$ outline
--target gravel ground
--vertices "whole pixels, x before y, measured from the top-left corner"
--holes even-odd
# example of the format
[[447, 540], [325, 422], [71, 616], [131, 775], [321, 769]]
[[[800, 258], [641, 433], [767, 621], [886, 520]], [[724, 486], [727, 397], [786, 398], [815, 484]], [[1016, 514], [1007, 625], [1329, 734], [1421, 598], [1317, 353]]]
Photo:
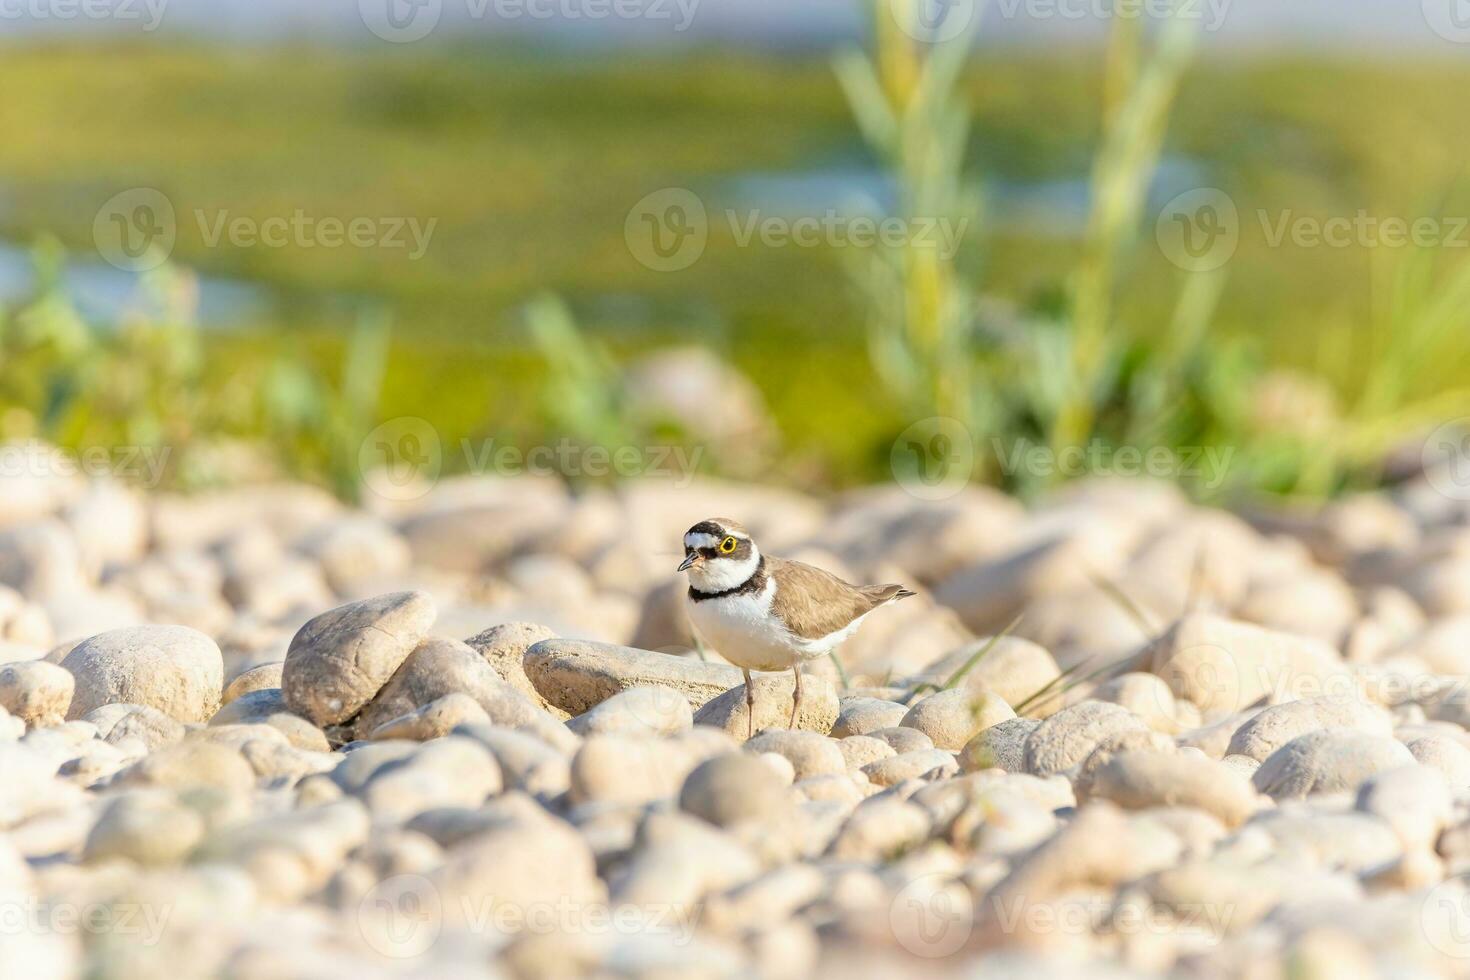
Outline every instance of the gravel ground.
[[[572, 497], [559, 482], [528, 477], [450, 479], [351, 510], [309, 487], [275, 486], [183, 499], [63, 476], [1, 474], [0, 507], [0, 977], [738, 977], [934, 975], [1259, 977], [1462, 976], [1470, 963], [1470, 508], [1435, 477], [1317, 509], [1236, 514], [1193, 506], [1166, 484], [1084, 482], [1031, 509], [977, 487], [931, 502], [887, 486], [824, 501], [762, 486], [646, 481]], [[818, 563], [854, 580], [907, 582], [920, 595], [872, 615], [834, 662], [810, 663], [797, 730], [787, 730], [792, 677], [758, 674], [752, 739], [740, 671], [694, 642], [683, 614], [680, 533], [712, 514], [744, 520], [766, 552]]]

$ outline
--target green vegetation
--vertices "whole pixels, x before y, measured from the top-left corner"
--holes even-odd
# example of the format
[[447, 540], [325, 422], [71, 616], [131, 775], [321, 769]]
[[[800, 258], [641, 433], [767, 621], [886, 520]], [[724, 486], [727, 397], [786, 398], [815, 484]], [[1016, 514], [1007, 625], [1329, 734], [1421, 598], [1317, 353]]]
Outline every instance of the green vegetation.
[[[451, 441], [468, 436], [532, 442], [550, 426], [544, 383], [564, 383], [576, 362], [545, 363], [547, 341], [574, 352], [555, 324], [579, 323], [613, 360], [656, 344], [701, 342], [728, 356], [762, 387], [787, 440], [781, 470], [835, 485], [884, 475], [892, 438], [930, 404], [990, 432], [1044, 444], [1096, 435], [1114, 444], [1227, 444], [1248, 448], [1237, 474], [1249, 487], [1320, 494], [1369, 479], [1385, 446], [1429, 420], [1459, 414], [1470, 377], [1467, 253], [1443, 248], [1302, 247], [1270, 241], [1282, 218], [1470, 214], [1457, 188], [1470, 127], [1459, 96], [1470, 76], [1465, 64], [1269, 60], [1195, 64], [1177, 85], [1166, 139], [1160, 124], [1175, 83], [1142, 38], [1119, 38], [1109, 52], [993, 53], [945, 66], [913, 118], [939, 111], [958, 134], [924, 145], [890, 143], [850, 114], [858, 61], [714, 53], [630, 59], [489, 48], [349, 51], [112, 44], [6, 48], [0, 75], [0, 236], [28, 244], [51, 232], [76, 256], [89, 255], [96, 208], [121, 189], [150, 185], [170, 196], [179, 218], [176, 265], [264, 284], [275, 298], [269, 315], [233, 330], [104, 331], [85, 323], [50, 289], [0, 322], [0, 436], [39, 432], [64, 442], [267, 438], [285, 450], [275, 465], [343, 487], [351, 479], [356, 437], [374, 417], [425, 416]], [[739, 243], [722, 212], [748, 206], [732, 189], [741, 175], [866, 167], [894, 172], [912, 188], [932, 159], [988, 189], [1087, 179], [1112, 192], [1094, 198], [1093, 220], [1074, 234], [993, 219], [1004, 200], [973, 201], [958, 183], [909, 207], [978, 216], [950, 267], [890, 266], [888, 280], [909, 297], [901, 319], [875, 302], [876, 267], [904, 256]], [[1227, 190], [1241, 210], [1241, 243], [1219, 276], [1182, 273], [1156, 247], [1141, 174], [1155, 153], [1198, 167], [1200, 180]], [[222, 214], [261, 219], [300, 211], [313, 216], [435, 219], [432, 244], [419, 261], [391, 249], [209, 246], [207, 227]], [[689, 186], [710, 205], [710, 242], [701, 260], [683, 272], [655, 273], [636, 262], [622, 238], [627, 209], [649, 191]], [[204, 464], [177, 475], [187, 485], [228, 477]], [[567, 304], [524, 316], [527, 302], [549, 291]], [[873, 76], [901, 116], [899, 82]], [[979, 343], [958, 325], [978, 310]], [[139, 287], [167, 293], [171, 272]], [[870, 343], [891, 376], [874, 371]]]

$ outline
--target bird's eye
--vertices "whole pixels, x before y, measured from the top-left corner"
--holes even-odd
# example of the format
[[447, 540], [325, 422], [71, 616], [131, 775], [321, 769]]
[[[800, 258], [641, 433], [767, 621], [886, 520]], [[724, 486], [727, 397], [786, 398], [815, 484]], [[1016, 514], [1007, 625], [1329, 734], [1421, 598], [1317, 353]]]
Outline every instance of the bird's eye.
[[734, 552], [737, 547], [737, 540], [732, 536], [727, 536], [721, 542], [719, 546], [720, 553], [728, 555]]

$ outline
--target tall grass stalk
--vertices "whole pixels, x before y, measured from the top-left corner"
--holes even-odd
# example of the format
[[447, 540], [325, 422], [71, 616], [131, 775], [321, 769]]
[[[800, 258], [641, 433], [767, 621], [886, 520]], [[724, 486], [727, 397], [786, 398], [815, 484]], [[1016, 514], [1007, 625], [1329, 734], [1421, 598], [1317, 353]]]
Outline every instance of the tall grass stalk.
[[1071, 344], [1067, 389], [1051, 431], [1051, 447], [1056, 452], [1083, 443], [1093, 434], [1100, 381], [1114, 321], [1114, 300], [1121, 269], [1136, 241], [1173, 106], [1184, 74], [1193, 57], [1197, 34], [1195, 20], [1180, 16], [1176, 1], [1150, 46], [1138, 18], [1115, 18], [1108, 46], [1102, 145], [1094, 161], [1090, 215], [1072, 291]]
[[[937, 44], [923, 44], [901, 31], [889, 0], [875, 0], [872, 6], [873, 47], [869, 52], [851, 49], [838, 53], [833, 67], [866, 144], [882, 164], [892, 184], [888, 213], [916, 228], [918, 220], [944, 222], [964, 236], [978, 233], [981, 199], [964, 175], [970, 112], [959, 89], [979, 20], [976, 16], [958, 37]], [[953, 255], [909, 237], [903, 246], [870, 248], [854, 258], [851, 278], [868, 305], [869, 350], [877, 374], [910, 414], [951, 416], [971, 426], [977, 422], [977, 389], [972, 379], [973, 355], [969, 336], [975, 314], [975, 298]]]

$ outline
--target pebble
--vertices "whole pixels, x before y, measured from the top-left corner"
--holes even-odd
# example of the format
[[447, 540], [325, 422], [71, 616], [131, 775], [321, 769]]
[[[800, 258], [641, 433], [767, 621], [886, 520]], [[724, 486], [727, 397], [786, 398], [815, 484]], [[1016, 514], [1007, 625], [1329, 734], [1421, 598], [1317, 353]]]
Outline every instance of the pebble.
[[312, 723], [288, 710], [283, 692], [278, 689], [264, 689], [243, 695], [223, 705], [210, 721], [210, 725], [245, 724], [265, 724], [280, 730], [295, 747], [312, 751], [327, 751], [330, 744], [324, 732]]
[[783, 756], [792, 764], [795, 778], [799, 780], [821, 775], [845, 772], [846, 762], [836, 740], [814, 732], [778, 730], [760, 732], [745, 744], [745, 751], [756, 753], [770, 752]]
[[1203, 611], [1182, 617], [1145, 651], [1144, 660], [1146, 670], [1163, 678], [1176, 697], [1194, 704], [1209, 720], [1241, 710], [1265, 697], [1286, 693], [1287, 699], [1352, 692], [1357, 686], [1331, 647], [1319, 640], [1267, 629]]
[[186, 740], [156, 750], [120, 772], [111, 784], [117, 786], [136, 786], [184, 789], [199, 787], [218, 790], [230, 796], [246, 796], [256, 784], [254, 771], [237, 750], [215, 742], [199, 740]]
[[536, 701], [542, 709], [554, 713], [567, 714], [549, 702], [536, 688], [526, 673], [523, 661], [525, 652], [535, 644], [555, 637], [555, 632], [540, 624], [515, 622], [498, 625], [485, 630], [466, 640], [466, 644], [477, 651], [504, 680], [517, 690]]
[[1252, 780], [1257, 789], [1277, 800], [1300, 798], [1313, 794], [1356, 790], [1364, 780], [1380, 771], [1413, 763], [1413, 757], [1403, 745], [1389, 737], [1346, 729], [1323, 729], [1299, 736], [1287, 743], [1263, 761]]
[[[431, 636], [418, 644], [356, 718], [353, 726], [359, 737], [367, 737], [383, 724], [410, 714], [440, 699], [457, 694], [470, 697], [492, 722], [513, 727], [534, 722], [539, 711], [533, 702], [504, 681], [476, 651], [462, 642]], [[484, 720], [478, 717], [464, 717], [464, 721]]]
[[678, 803], [682, 810], [720, 827], [727, 827], [741, 822], [767, 819], [789, 806], [788, 784], [760, 760], [747, 754], [731, 753], [706, 760], [694, 769], [685, 780], [678, 794]]
[[104, 705], [123, 703], [154, 708], [179, 722], [205, 722], [218, 711], [223, 685], [223, 664], [219, 648], [208, 636], [183, 626], [140, 626], [105, 632], [83, 641], [69, 652], [61, 664], [75, 678], [75, 687], [67, 715], [69, 719], [81, 718]]
[[[788, 672], [778, 673], [752, 673], [755, 696], [754, 731], [789, 727], [796, 679]], [[820, 675], [806, 674], [803, 679], [803, 695], [799, 713], [796, 718], [796, 729], [825, 735], [832, 731], [839, 711], [837, 692], [830, 681]], [[694, 715], [695, 724], [719, 729], [738, 739], [744, 739], [751, 726], [744, 682], [705, 703]]]
[[425, 741], [448, 735], [461, 725], [492, 722], [490, 717], [475, 699], [466, 694], [452, 693], [428, 703], [407, 714], [378, 725], [371, 730], [367, 737], [373, 740], [394, 739], [406, 739]]
[[339, 607], [309, 620], [292, 639], [283, 667], [282, 688], [288, 708], [318, 725], [339, 724], [356, 715], [378, 693], [427, 634], [438, 612], [432, 599], [423, 592], [390, 593]]
[[1454, 811], [1450, 790], [1442, 772], [1418, 763], [1379, 772], [1363, 781], [1358, 788], [1355, 804], [1357, 810], [1378, 816], [1389, 824], [1398, 835], [1406, 850], [1427, 853], [1432, 850], [1443, 830], [1451, 823]]
[[1025, 772], [1025, 745], [1027, 740], [1040, 724], [1040, 720], [1029, 718], [1012, 718], [982, 730], [961, 749], [958, 759], [962, 769], [966, 772], [995, 768], [1011, 772]]
[[72, 699], [75, 683], [73, 676], [68, 670], [44, 661], [31, 661], [0, 666], [0, 706], [31, 727], [45, 727], [61, 725], [65, 720]]
[[1460, 742], [1448, 737], [1428, 734], [1407, 742], [1407, 748], [1417, 762], [1436, 769], [1443, 774], [1451, 788], [1457, 792], [1470, 790], [1470, 749]]
[[679, 691], [696, 711], [710, 701], [743, 683], [741, 672], [733, 666], [607, 644], [565, 639], [546, 639], [527, 649], [523, 659], [525, 672], [540, 693], [553, 704], [574, 716], [584, 713], [619, 692], [637, 687], [667, 687]]
[[864, 765], [861, 770], [873, 784], [880, 786], [894, 786], [907, 780], [925, 778], [946, 778], [958, 772], [958, 765], [952, 753], [935, 748], [901, 753]]
[[508, 786], [536, 795], [551, 798], [567, 791], [570, 786], [570, 762], [567, 757], [540, 738], [524, 732], [487, 724], [467, 724], [456, 729], [456, 734], [476, 739], [495, 756]]
[[134, 740], [150, 751], [183, 739], [188, 729], [184, 724], [153, 708], [140, 705], [108, 704], [89, 713], [84, 720], [97, 728], [99, 736], [111, 744], [119, 744], [127, 740]]
[[221, 702], [227, 704], [244, 695], [258, 691], [281, 688], [281, 680], [284, 668], [284, 662], [272, 662], [253, 667], [237, 675], [225, 688]]
[[377, 767], [354, 793], [366, 804], [375, 821], [392, 826], [401, 825], [421, 813], [439, 807], [477, 807], [503, 787], [503, 778], [494, 757], [477, 741], [463, 736], [450, 736], [425, 743], [399, 758], [390, 760]]
[[1394, 722], [1385, 710], [1355, 699], [1329, 696], [1305, 699], [1268, 707], [1243, 724], [1230, 739], [1227, 755], [1241, 755], [1263, 762], [1274, 752], [1298, 736], [1326, 728], [1348, 728], [1376, 735], [1392, 735]]
[[1092, 775], [1087, 785], [1087, 798], [1108, 800], [1128, 810], [1145, 810], [1156, 807], [1192, 807], [1212, 815], [1227, 827], [1234, 828], [1245, 822], [1257, 808], [1257, 795], [1247, 779], [1221, 764], [1208, 760], [1194, 760], [1183, 755], [1147, 750], [1129, 750], [1114, 755]]
[[899, 726], [874, 730], [869, 733], [870, 736], [883, 742], [893, 748], [896, 753], [919, 751], [934, 748], [934, 744], [927, 734], [914, 728]]
[[838, 747], [849, 769], [859, 769], [869, 763], [897, 755], [893, 747], [883, 740], [864, 735], [852, 735], [838, 740]]
[[689, 729], [694, 723], [694, 715], [687, 700], [679, 691], [668, 687], [639, 687], [623, 691], [602, 702], [587, 712], [569, 720], [566, 727], [580, 736], [614, 733], [658, 735], [672, 735]]
[[1009, 704], [994, 692], [973, 687], [939, 692], [923, 698], [908, 711], [900, 723], [901, 727], [913, 728], [926, 734], [937, 748], [958, 752], [979, 732], [1016, 717]]
[[205, 836], [205, 822], [199, 813], [178, 803], [170, 792], [139, 790], [121, 794], [109, 803], [87, 836], [82, 859], [89, 863], [121, 858], [145, 866], [164, 866], [180, 863]]
[[1083, 761], [1104, 738], [1131, 729], [1141, 730], [1146, 727], [1143, 721], [1123, 707], [1107, 702], [1088, 700], [1061, 710], [1045, 720], [1025, 739], [1024, 764], [1027, 772], [1037, 775], [1049, 775], [1061, 772]]
[[960, 686], [987, 690], [1011, 705], [1019, 704], [1055, 682], [1060, 675], [1060, 670], [1053, 655], [1039, 644], [1016, 636], [977, 639], [925, 669], [923, 678], [937, 684], [945, 684], [977, 653], [988, 645], [989, 649], [960, 680]]
[[684, 745], [645, 736], [608, 734], [589, 736], [572, 759], [570, 775], [570, 796], [573, 801], [642, 804], [673, 796], [690, 770], [701, 761]]
[[927, 839], [932, 828], [931, 818], [921, 807], [904, 800], [888, 797], [874, 797], [855, 808], [846, 820], [827, 850], [831, 857], [838, 860], [879, 862], [890, 860]]
[[856, 735], [867, 735], [879, 729], [897, 727], [909, 710], [904, 704], [865, 696], [852, 696], [840, 698], [838, 714], [829, 734], [840, 739]]

